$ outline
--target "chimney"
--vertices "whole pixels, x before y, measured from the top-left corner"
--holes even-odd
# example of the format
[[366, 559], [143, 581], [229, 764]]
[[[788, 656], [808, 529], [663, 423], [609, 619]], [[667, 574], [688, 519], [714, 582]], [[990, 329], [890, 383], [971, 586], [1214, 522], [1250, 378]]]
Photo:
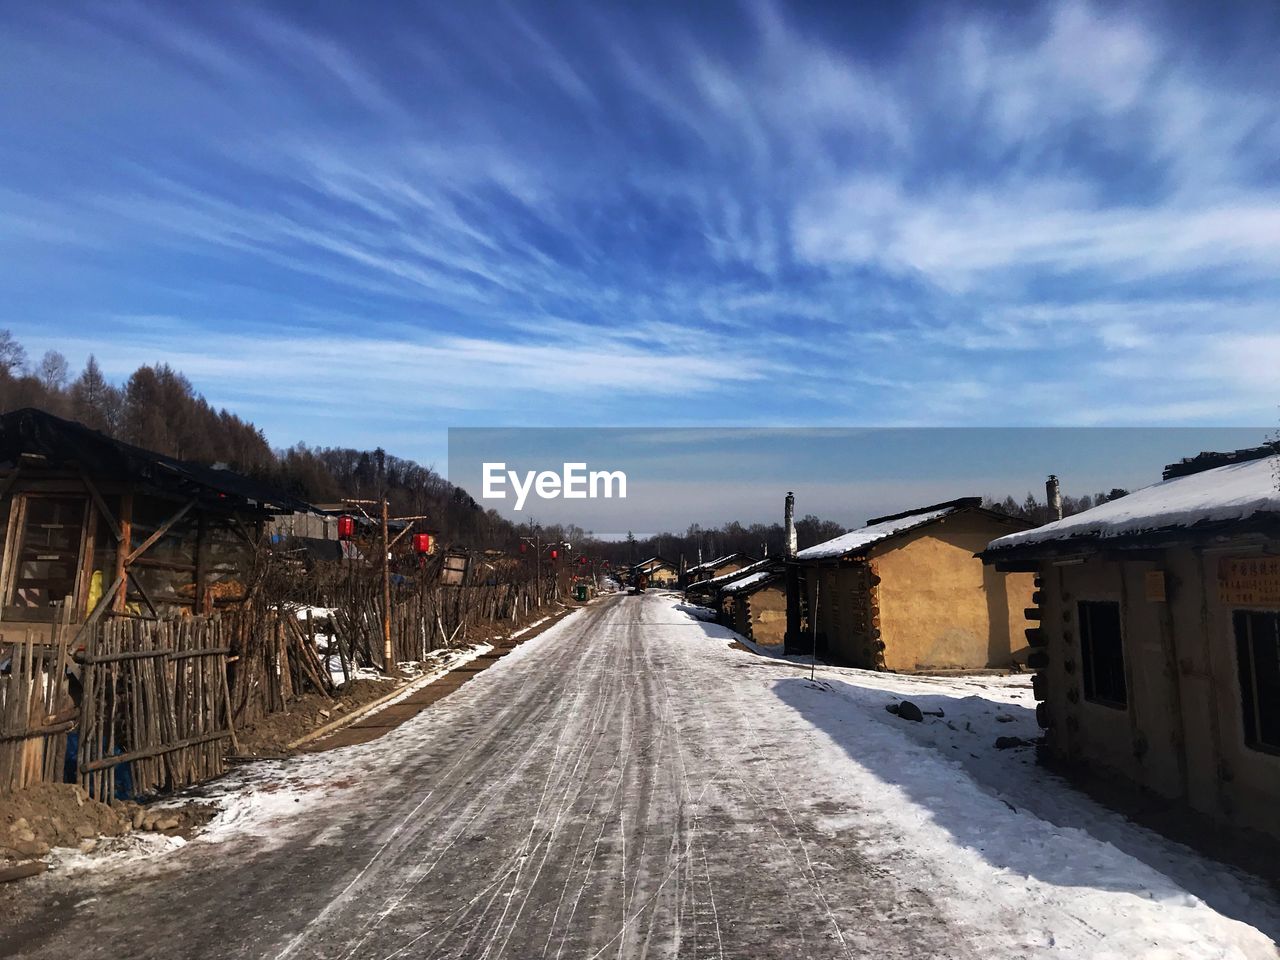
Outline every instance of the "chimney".
[[788, 492], [785, 499], [784, 516], [784, 559], [791, 560], [795, 558], [797, 551], [797, 541], [794, 516], [795, 498], [793, 492]]
[[1046, 482], [1046, 495], [1051, 521], [1062, 520], [1063, 513], [1059, 482], [1057, 475], [1050, 475]]

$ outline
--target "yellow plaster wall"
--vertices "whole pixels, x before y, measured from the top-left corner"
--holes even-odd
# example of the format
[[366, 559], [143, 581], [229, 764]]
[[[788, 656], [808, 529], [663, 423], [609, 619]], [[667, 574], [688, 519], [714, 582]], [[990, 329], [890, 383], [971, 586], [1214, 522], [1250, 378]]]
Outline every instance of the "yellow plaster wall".
[[872, 552], [870, 558], [880, 578], [878, 599], [885, 668], [899, 670], [1009, 668], [1014, 652], [1026, 647], [1024, 609], [1032, 604], [1033, 574], [1001, 574], [974, 556], [994, 538], [1010, 531], [1010, 527], [984, 515], [964, 513], [945, 519]]

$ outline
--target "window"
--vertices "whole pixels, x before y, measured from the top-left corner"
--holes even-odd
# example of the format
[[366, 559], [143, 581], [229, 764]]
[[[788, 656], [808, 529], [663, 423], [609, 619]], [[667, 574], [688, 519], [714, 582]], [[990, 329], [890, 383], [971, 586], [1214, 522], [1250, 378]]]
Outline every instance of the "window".
[[1247, 745], [1256, 750], [1280, 753], [1280, 613], [1239, 610], [1233, 614], [1243, 715], [1244, 738]]
[[1127, 690], [1119, 603], [1114, 601], [1080, 601], [1078, 605], [1084, 693], [1086, 700], [1105, 705], [1120, 708], [1127, 708]]
[[83, 498], [28, 496], [21, 500], [20, 538], [15, 551], [15, 561], [9, 605], [23, 609], [16, 619], [46, 619], [52, 616], [53, 607], [75, 592], [87, 501]]

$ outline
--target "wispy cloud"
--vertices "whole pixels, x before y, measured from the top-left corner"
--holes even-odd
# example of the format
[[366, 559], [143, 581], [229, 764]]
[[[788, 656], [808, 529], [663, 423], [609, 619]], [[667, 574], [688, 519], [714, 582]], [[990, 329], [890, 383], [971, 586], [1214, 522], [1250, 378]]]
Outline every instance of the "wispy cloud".
[[[1143, 9], [1072, 2], [995, 13], [975, 6], [896, 21], [843, 10], [823, 19], [765, 0], [750, 0], [725, 17], [694, 9], [599, 7], [573, 13], [507, 5], [342, 12], [138, 3], [5, 11], [0, 78], [16, 95], [0, 103], [9, 141], [0, 150], [5, 192], [0, 244], [10, 257], [0, 318], [37, 348], [109, 354], [113, 370], [166, 358], [227, 403], [276, 404], [273, 439], [283, 442], [324, 428], [305, 408], [338, 403], [319, 372], [345, 364], [369, 401], [440, 421], [444, 410], [471, 417], [725, 423], [1161, 421], [1255, 418], [1271, 410], [1265, 371], [1279, 296], [1280, 114], [1270, 88], [1279, 55], [1246, 34], [1201, 43], [1193, 19], [1157, 19]], [[109, 346], [99, 336], [104, 315], [172, 317], [151, 330], [127, 325]], [[289, 357], [265, 384], [251, 373], [259, 356]]]

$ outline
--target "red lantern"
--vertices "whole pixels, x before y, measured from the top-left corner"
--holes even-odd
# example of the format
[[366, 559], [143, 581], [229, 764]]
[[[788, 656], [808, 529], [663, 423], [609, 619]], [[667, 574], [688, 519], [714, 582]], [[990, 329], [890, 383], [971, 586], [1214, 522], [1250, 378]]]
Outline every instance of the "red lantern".
[[354, 517], [347, 515], [338, 516], [337, 527], [339, 540], [350, 540], [354, 537], [355, 527]]
[[519, 551], [523, 554], [527, 552], [528, 544], [522, 540], [519, 545]]
[[550, 559], [553, 561], [557, 560], [559, 554], [558, 550], [553, 548], [550, 552]]
[[432, 538], [430, 534], [424, 533], [417, 533], [413, 535], [413, 544], [415, 552], [419, 555], [425, 555], [430, 553], [432, 548]]

